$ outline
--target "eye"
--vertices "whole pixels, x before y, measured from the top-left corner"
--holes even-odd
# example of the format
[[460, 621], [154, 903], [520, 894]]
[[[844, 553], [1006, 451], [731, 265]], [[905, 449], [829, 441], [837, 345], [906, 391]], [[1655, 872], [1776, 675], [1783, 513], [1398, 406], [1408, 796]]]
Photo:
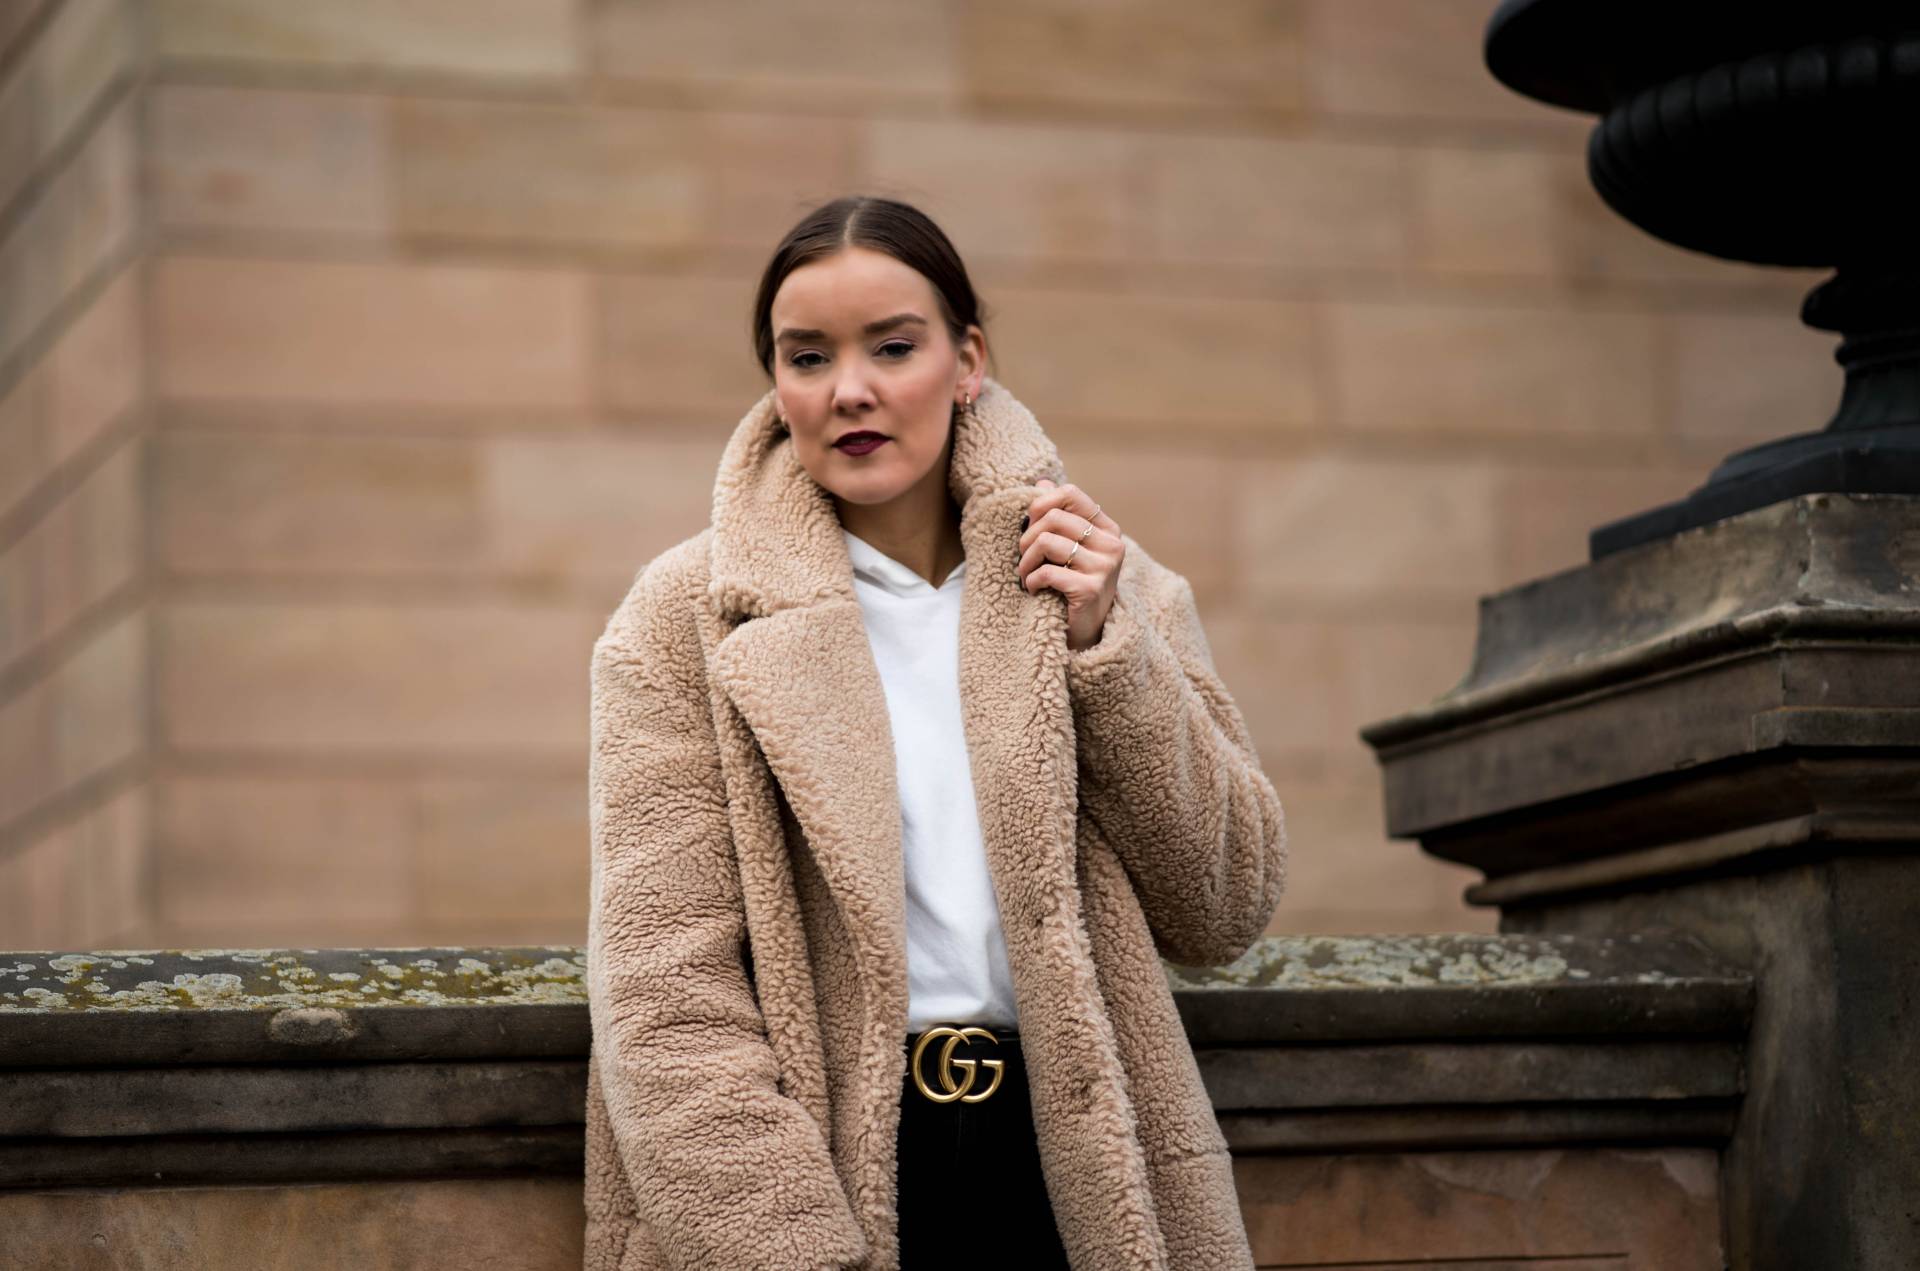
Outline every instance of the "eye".
[[895, 340], [881, 346], [879, 352], [886, 354], [890, 350], [898, 350], [890, 356], [896, 359], [903, 358], [912, 352], [914, 345], [910, 342], [902, 340]]
[[[803, 350], [789, 357], [789, 364], [802, 369], [809, 369], [820, 364], [826, 360], [817, 351], [809, 350]], [[801, 358], [820, 358], [820, 362], [803, 362]]]

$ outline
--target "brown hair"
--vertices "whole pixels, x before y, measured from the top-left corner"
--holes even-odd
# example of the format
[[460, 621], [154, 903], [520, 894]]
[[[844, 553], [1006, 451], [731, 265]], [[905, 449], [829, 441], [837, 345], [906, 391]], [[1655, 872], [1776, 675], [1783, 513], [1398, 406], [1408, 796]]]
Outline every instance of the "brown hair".
[[942, 307], [942, 316], [956, 345], [964, 338], [968, 325], [984, 325], [980, 304], [959, 255], [948, 237], [927, 215], [909, 204], [877, 196], [844, 196], [808, 212], [780, 241], [761, 278], [753, 310], [753, 349], [762, 368], [771, 378], [774, 352], [770, 313], [773, 299], [787, 276], [798, 268], [854, 245], [884, 252], [915, 269], [929, 280]]

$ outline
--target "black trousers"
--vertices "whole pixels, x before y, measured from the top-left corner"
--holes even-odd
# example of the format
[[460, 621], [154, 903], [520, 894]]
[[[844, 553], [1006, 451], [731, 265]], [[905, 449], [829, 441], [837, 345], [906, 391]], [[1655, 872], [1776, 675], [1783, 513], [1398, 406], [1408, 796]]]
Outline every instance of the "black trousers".
[[[919, 1033], [905, 1039], [909, 1066], [903, 1081], [898, 1143], [898, 1190], [902, 1271], [978, 1270], [985, 1265], [1017, 1265], [1037, 1271], [1070, 1271], [1045, 1187], [1035, 1134], [1029, 1085], [1017, 1033], [993, 1028], [998, 1045], [979, 1039], [960, 1040], [951, 1054], [954, 1059], [999, 1059], [1005, 1064], [1001, 1083], [988, 1098], [976, 1103], [931, 1101], [914, 1083], [911, 1059]], [[936, 1037], [921, 1057], [922, 1076], [931, 1090], [946, 1092], [938, 1076], [943, 1042]], [[980, 1064], [969, 1094], [988, 1088], [993, 1072]], [[949, 1072], [957, 1084], [965, 1084], [964, 1069]]]

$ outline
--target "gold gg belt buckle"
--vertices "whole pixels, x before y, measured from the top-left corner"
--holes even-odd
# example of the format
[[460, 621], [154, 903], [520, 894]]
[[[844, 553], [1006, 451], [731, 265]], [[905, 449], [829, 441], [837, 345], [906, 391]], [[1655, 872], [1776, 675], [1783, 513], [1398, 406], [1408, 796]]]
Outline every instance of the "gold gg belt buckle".
[[[925, 1097], [936, 1103], [948, 1103], [957, 1100], [974, 1104], [991, 1096], [999, 1086], [1004, 1075], [1005, 1061], [1000, 1059], [953, 1059], [953, 1051], [961, 1040], [983, 1039], [997, 1045], [999, 1040], [990, 1030], [975, 1026], [962, 1027], [939, 1026], [924, 1032], [914, 1047], [909, 1065], [914, 1084]], [[937, 1077], [945, 1093], [933, 1090], [922, 1075], [921, 1060], [930, 1043], [937, 1039], [944, 1039], [938, 1058]], [[969, 1093], [981, 1065], [993, 1070], [992, 1082], [979, 1093]], [[964, 1071], [964, 1080], [956, 1085], [951, 1072], [955, 1067]]]

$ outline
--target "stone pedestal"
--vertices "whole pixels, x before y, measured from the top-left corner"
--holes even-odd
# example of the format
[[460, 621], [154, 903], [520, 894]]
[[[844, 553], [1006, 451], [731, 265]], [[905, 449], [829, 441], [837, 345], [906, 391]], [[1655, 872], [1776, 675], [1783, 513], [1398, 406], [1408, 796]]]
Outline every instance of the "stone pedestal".
[[1920, 1086], [1911, 1069], [1920, 1048], [1920, 853], [1920, 524], [1920, 496], [1809, 494], [1633, 548], [1484, 600], [1475, 663], [1462, 684], [1429, 706], [1364, 730], [1384, 766], [1388, 831], [1486, 874], [1468, 898], [1501, 907], [1503, 932], [1600, 934], [1686, 932], [1752, 974], [1757, 986], [1745, 1099], [1724, 1159], [1729, 1263], [1756, 1271], [1920, 1266]]

